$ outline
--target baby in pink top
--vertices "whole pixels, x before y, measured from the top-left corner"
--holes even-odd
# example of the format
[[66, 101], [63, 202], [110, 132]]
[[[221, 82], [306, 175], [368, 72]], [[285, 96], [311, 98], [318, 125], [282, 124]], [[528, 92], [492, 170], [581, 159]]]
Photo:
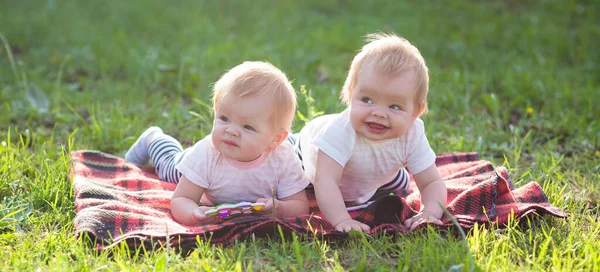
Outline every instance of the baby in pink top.
[[125, 160], [141, 165], [151, 160], [161, 180], [178, 184], [171, 201], [171, 211], [174, 219], [183, 224], [190, 225], [205, 223], [215, 219], [203, 213], [213, 206], [224, 203], [251, 202], [264, 202], [265, 206], [258, 214], [274, 214], [280, 217], [294, 216], [308, 213], [308, 201], [304, 189], [309, 183], [303, 172], [300, 161], [294, 152], [294, 147], [286, 140], [296, 112], [296, 99], [295, 92], [284, 73], [269, 63], [263, 62], [244, 62], [227, 72], [215, 83], [213, 97], [214, 120], [212, 133], [185, 151], [179, 142], [156, 127], [149, 128], [142, 134], [126, 154]]

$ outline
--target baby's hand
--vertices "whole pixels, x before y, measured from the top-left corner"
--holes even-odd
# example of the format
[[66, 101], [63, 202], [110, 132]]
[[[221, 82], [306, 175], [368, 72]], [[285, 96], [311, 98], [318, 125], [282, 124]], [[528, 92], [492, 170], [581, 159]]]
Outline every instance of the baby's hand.
[[205, 212], [214, 207], [200, 206], [194, 211], [193, 216], [195, 221], [199, 224], [215, 223], [217, 220], [216, 216], [209, 216], [205, 214]]
[[257, 215], [266, 216], [271, 216], [273, 212], [273, 209], [275, 209], [275, 214], [277, 214], [277, 205], [279, 201], [277, 200], [273, 201], [273, 198], [260, 198], [255, 202], [260, 202], [265, 203], [264, 207], [259, 211], [255, 211], [256, 216]]
[[336, 231], [348, 232], [351, 230], [357, 230], [365, 232], [369, 232], [371, 228], [367, 225], [358, 221], [352, 219], [348, 219], [338, 223], [335, 227]]
[[432, 223], [441, 225], [443, 223], [431, 213], [426, 211], [423, 211], [412, 217], [406, 220], [404, 223], [407, 228], [410, 228], [411, 232], [413, 230], [418, 226], [424, 223]]

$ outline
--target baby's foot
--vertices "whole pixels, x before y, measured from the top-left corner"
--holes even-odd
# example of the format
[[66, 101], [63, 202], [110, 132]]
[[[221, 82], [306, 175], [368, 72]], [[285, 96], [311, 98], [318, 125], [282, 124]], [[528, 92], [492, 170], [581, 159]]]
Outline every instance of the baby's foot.
[[156, 134], [162, 134], [162, 130], [159, 127], [153, 126], [144, 131], [140, 137], [136, 141], [129, 149], [125, 155], [125, 160], [139, 166], [141, 166], [147, 163], [149, 159], [148, 148], [149, 140], [153, 139]]

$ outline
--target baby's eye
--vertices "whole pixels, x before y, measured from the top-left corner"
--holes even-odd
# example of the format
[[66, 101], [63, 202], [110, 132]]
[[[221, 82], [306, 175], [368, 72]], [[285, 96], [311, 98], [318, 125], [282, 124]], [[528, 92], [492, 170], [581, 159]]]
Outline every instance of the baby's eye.
[[390, 108], [394, 110], [399, 110], [403, 109], [399, 106], [395, 104], [393, 105], [391, 105]]
[[372, 104], [373, 103], [371, 99], [367, 97], [364, 97], [360, 100], [363, 102], [368, 104]]
[[228, 122], [230, 120], [225, 116], [220, 116], [219, 119], [224, 122]]
[[249, 125], [245, 125], [244, 128], [244, 129], [252, 131], [256, 131], [253, 127]]

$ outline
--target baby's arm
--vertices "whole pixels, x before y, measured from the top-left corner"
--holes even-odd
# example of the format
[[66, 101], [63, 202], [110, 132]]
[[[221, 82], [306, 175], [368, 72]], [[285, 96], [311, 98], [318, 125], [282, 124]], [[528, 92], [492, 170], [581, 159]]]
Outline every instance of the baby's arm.
[[308, 201], [307, 196], [305, 190], [301, 190], [295, 194], [284, 198], [279, 199], [275, 199], [273, 203], [273, 198], [259, 198], [256, 202], [262, 202], [266, 203], [265, 207], [258, 214], [267, 216], [272, 214], [272, 210], [275, 209], [275, 217], [290, 217], [302, 215], [307, 214], [309, 210]]
[[193, 183], [183, 175], [182, 176], [173, 194], [171, 201], [171, 212], [175, 220], [186, 225], [195, 225], [209, 220], [210, 218], [204, 214], [203, 210], [198, 204], [201, 198], [204, 193], [205, 189]]
[[315, 179], [313, 183], [317, 202], [320, 209], [326, 219], [339, 231], [347, 232], [351, 230], [361, 230], [366, 232], [370, 230], [370, 226], [352, 219], [347, 210], [341, 193], [338, 186], [343, 172], [343, 167], [333, 159], [326, 154], [319, 150], [317, 157]]
[[443, 224], [439, 219], [443, 216], [443, 210], [441, 206], [446, 204], [447, 194], [447, 190], [444, 182], [442, 179], [438, 169], [434, 163], [432, 166], [421, 172], [413, 176], [421, 195], [421, 205], [420, 212], [413, 217], [406, 220], [404, 224], [412, 230], [422, 223], [427, 222], [438, 224]]

